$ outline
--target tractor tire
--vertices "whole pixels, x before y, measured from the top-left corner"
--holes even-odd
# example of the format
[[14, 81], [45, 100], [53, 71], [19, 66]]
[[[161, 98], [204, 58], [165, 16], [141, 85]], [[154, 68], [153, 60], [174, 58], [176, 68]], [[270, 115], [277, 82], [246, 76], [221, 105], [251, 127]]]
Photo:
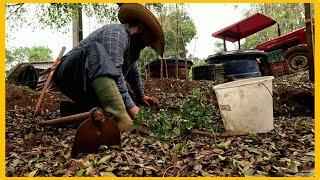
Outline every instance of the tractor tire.
[[302, 44], [290, 48], [285, 51], [283, 55], [283, 58], [288, 60], [288, 64], [291, 72], [295, 72], [307, 70], [309, 67], [309, 61], [307, 53], [307, 46], [306, 44]]

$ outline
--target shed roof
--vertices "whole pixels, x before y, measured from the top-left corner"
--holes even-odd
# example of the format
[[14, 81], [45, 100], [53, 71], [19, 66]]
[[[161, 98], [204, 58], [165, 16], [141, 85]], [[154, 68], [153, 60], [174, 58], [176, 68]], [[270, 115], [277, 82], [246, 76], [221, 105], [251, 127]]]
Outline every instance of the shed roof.
[[[165, 58], [166, 61], [169, 62], [181, 61], [185, 61], [186, 59], [185, 59], [181, 57], [172, 56], [168, 58]], [[154, 60], [147, 64], [146, 66], [155, 66], [160, 65], [160, 59], [155, 59], [157, 60]], [[192, 65], [193, 63], [192, 61], [187, 59], [187, 61], [187, 63]]]
[[213, 33], [212, 36], [217, 38], [224, 39], [227, 41], [234, 42], [251, 35], [268, 27], [271, 26], [276, 23], [276, 21], [267, 16], [264, 15], [259, 13], [257, 13], [244, 19], [229, 26], [218, 31]]

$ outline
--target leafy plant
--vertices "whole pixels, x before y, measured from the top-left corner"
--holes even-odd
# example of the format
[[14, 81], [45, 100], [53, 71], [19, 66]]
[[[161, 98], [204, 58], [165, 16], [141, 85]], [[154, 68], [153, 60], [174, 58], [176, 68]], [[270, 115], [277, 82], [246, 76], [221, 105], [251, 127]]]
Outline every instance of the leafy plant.
[[200, 89], [195, 89], [181, 101], [174, 102], [179, 109], [179, 113], [172, 114], [169, 110], [165, 109], [161, 109], [156, 113], [150, 112], [150, 109], [145, 108], [141, 108], [141, 109], [135, 121], [136, 125], [146, 124], [149, 128], [149, 129], [158, 139], [163, 140], [176, 138], [191, 131], [193, 129], [199, 129], [210, 130], [210, 127], [212, 127], [212, 120], [214, 115], [219, 115], [218, 111], [210, 104], [206, 104], [202, 95]]

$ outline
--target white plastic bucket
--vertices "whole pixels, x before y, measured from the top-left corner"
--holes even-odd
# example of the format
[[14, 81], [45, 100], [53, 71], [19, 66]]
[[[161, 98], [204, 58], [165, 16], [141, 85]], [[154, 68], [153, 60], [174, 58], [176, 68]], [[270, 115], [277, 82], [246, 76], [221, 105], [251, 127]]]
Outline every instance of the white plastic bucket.
[[235, 81], [218, 85], [213, 87], [215, 91], [224, 125], [226, 131], [240, 132], [249, 133], [263, 133], [271, 131], [274, 128], [273, 123], [273, 109], [272, 86], [272, 82], [273, 76], [265, 76], [263, 77], [252, 78], [241, 80]]

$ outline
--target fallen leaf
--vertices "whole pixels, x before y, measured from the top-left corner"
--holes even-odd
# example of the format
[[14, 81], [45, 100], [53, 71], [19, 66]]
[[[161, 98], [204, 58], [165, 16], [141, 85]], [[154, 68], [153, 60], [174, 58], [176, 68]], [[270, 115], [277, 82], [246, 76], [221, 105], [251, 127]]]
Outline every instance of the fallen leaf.
[[197, 171], [203, 170], [202, 169], [202, 165], [200, 164], [196, 164], [198, 165], [195, 165], [193, 169]]
[[101, 171], [100, 176], [105, 177], [116, 177], [116, 175], [111, 172], [102, 172]]
[[108, 168], [104, 171], [108, 172], [111, 172], [115, 170], [115, 168], [111, 167]]
[[218, 155], [218, 158], [223, 161], [227, 158], [220, 155]]
[[37, 174], [38, 170], [37, 168], [36, 170], [34, 170], [27, 175], [29, 177], [33, 177]]
[[85, 169], [81, 169], [76, 172], [76, 176], [81, 177], [86, 170]]
[[91, 173], [93, 170], [93, 166], [88, 166], [90, 167], [86, 168], [86, 175], [92, 174]]
[[245, 146], [244, 149], [245, 149], [250, 152], [253, 153], [260, 155], [261, 155], [263, 154], [259, 151], [257, 149]]
[[110, 159], [111, 155], [108, 155], [104, 157], [98, 161], [98, 164], [102, 164], [106, 162], [106, 161]]
[[295, 161], [291, 161], [290, 166], [289, 164], [289, 168], [292, 172], [297, 173], [298, 171], [298, 169], [299, 163]]
[[314, 158], [314, 151], [312, 151], [305, 154], [305, 155], [309, 156], [313, 156]]
[[231, 143], [231, 141], [229, 140], [225, 142], [222, 142], [216, 146], [219, 148], [225, 150], [229, 149], [229, 147]]

